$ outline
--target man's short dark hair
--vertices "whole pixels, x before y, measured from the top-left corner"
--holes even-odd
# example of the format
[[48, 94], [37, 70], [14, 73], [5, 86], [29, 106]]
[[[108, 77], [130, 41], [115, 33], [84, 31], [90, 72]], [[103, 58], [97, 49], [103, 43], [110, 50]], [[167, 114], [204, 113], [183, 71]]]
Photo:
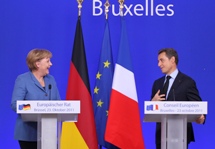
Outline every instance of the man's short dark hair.
[[169, 59], [173, 57], [175, 57], [175, 62], [177, 66], [179, 61], [179, 60], [177, 51], [172, 48], [164, 48], [158, 51], [158, 55], [164, 52]]

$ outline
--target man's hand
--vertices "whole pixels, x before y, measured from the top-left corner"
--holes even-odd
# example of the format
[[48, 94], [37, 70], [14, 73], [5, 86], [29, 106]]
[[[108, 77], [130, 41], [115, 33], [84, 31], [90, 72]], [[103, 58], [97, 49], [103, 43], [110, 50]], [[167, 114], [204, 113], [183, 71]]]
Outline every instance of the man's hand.
[[163, 94], [159, 95], [160, 91], [161, 90], [158, 90], [154, 97], [153, 97], [151, 101], [161, 101], [165, 100], [165, 94]]
[[203, 115], [202, 115], [196, 119], [196, 123], [201, 124], [203, 124], [205, 120], [205, 116]]

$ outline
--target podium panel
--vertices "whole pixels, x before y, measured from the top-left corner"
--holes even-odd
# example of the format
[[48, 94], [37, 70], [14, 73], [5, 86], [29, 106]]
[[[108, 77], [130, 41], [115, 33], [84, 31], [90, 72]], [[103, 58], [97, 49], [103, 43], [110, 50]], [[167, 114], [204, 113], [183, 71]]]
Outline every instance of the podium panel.
[[17, 101], [17, 114], [21, 114], [23, 121], [30, 122], [37, 122], [37, 144], [38, 142], [37, 148], [40, 149], [55, 149], [59, 148], [60, 144], [61, 124], [61, 122], [66, 121], [70, 121], [77, 122], [78, 118], [78, 114], [80, 114], [80, 101], [67, 101], [59, 100], [45, 101], [41, 100], [37, 101], [31, 101], [27, 100], [29, 101]]
[[196, 120], [199, 116], [203, 114], [207, 114], [207, 102], [184, 102], [186, 101], [180, 102], [160, 101], [156, 102], [152, 101], [145, 101], [144, 104], [144, 122], [161, 122], [161, 149], [187, 149], [187, 122], [192, 122]]

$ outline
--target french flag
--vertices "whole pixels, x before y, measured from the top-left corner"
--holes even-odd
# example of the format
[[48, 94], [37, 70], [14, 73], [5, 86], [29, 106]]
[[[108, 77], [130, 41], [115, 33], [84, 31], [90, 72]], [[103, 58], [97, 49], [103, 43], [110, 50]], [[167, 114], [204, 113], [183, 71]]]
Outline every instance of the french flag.
[[132, 65], [130, 56], [130, 52], [127, 35], [126, 30], [126, 26], [124, 18], [122, 16], [121, 21], [121, 35], [120, 44], [117, 63], [116, 62], [114, 74], [111, 94], [110, 101], [110, 105], [108, 114], [108, 118], [106, 127], [105, 138], [106, 141], [113, 144], [118, 147], [124, 149], [145, 149], [142, 133], [140, 116], [139, 111], [137, 94], [136, 90], [135, 79], [134, 74], [132, 70]]
[[157, 105], [150, 104], [152, 105], [149, 105], [146, 107], [147, 111], [153, 111], [158, 110], [158, 105], [156, 104]]

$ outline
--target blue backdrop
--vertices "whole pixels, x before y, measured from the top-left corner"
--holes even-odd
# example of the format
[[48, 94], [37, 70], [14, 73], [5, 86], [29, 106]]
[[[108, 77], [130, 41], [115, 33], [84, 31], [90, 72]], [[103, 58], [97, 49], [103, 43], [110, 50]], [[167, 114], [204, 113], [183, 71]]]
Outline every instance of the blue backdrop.
[[[157, 51], [164, 47], [173, 47], [179, 52], [179, 69], [195, 79], [203, 100], [208, 101], [209, 105], [207, 120], [205, 125], [194, 124], [196, 144], [192, 142], [189, 149], [215, 148], [213, 140], [215, 132], [212, 120], [214, 113], [213, 106], [215, 102], [213, 94], [215, 81], [214, 77], [215, 73], [214, 56], [215, 52], [215, 20], [214, 11], [215, 1], [209, 0], [197, 0], [193, 1], [182, 0], [178, 1], [174, 0], [125, 0], [126, 6], [124, 10], [125, 14], [131, 51], [139, 101], [139, 105], [141, 112], [141, 119], [143, 119], [143, 102], [150, 99], [151, 89], [153, 81], [162, 75], [157, 65]], [[28, 71], [25, 60], [28, 51], [36, 47], [47, 48], [53, 53], [51, 73], [56, 79], [62, 99], [65, 98], [69, 68], [78, 13], [76, 0], [0, 0], [0, 7], [0, 95], [1, 106], [0, 111], [1, 115], [0, 130], [0, 148], [4, 147], [18, 149], [18, 145], [17, 141], [13, 139], [14, 126], [16, 115], [10, 108], [11, 96], [15, 79], [20, 74]], [[98, 0], [83, 1], [82, 16], [82, 23], [91, 87], [91, 91], [93, 91], [98, 64], [104, 30], [105, 20], [103, 9], [104, 1]], [[114, 61], [116, 60], [119, 45], [120, 29], [119, 5], [117, 0], [112, 0], [109, 15], [109, 19]], [[155, 124], [142, 122], [142, 127], [146, 148], [151, 149], [155, 148], [154, 140]]]

